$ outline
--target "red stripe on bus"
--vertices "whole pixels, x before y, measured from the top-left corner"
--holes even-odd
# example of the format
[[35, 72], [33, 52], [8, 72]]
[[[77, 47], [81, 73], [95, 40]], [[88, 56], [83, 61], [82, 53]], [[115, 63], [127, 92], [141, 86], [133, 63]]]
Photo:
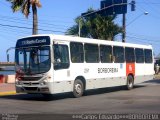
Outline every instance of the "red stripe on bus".
[[127, 77], [130, 73], [131, 74], [135, 75], [135, 63], [126, 63], [126, 75]]

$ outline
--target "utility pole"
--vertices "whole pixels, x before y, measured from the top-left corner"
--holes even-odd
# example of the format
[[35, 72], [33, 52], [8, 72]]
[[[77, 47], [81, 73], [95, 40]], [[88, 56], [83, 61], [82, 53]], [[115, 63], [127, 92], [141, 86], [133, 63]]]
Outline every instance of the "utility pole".
[[126, 14], [123, 14], [122, 20], [123, 18], [122, 23], [122, 27], [123, 25], [122, 30], [122, 42], [124, 42], [125, 44], [126, 40]]
[[[123, 14], [123, 21], [122, 19], [123, 23], [123, 29], [122, 38], [122, 42], [125, 42], [126, 36], [126, 20], [127, 6], [128, 2], [127, 4], [127, 0], [121, 0], [123, 1], [117, 0], [102, 0], [101, 3], [101, 9], [100, 9], [96, 11], [84, 13], [83, 12], [81, 16], [83, 17], [87, 17], [87, 16], [95, 14], [99, 14], [104, 16], [113, 15], [113, 11], [114, 13], [115, 14]], [[80, 26], [80, 21], [79, 24], [79, 36], [81, 35]]]
[[81, 37], [81, 24], [80, 26], [81, 23], [79, 18], [79, 26], [78, 24], [79, 27], [78, 36]]

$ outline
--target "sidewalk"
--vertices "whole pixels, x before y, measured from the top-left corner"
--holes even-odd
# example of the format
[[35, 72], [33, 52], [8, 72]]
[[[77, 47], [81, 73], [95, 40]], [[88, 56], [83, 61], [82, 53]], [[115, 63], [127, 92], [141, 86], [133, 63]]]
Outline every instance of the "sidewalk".
[[17, 94], [16, 93], [15, 88], [15, 84], [13, 83], [0, 83], [0, 96], [11, 95]]

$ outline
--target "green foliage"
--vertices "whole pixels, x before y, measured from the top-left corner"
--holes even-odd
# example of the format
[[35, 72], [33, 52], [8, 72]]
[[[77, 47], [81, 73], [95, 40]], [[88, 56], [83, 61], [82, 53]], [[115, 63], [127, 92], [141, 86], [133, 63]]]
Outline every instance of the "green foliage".
[[33, 17], [33, 30], [32, 34], [37, 34], [38, 32], [38, 22], [37, 11], [37, 7], [41, 7], [41, 5], [40, 0], [5, 0], [11, 3], [11, 7], [13, 11], [14, 12], [21, 11], [22, 13], [23, 14], [24, 14], [27, 19], [30, 13], [30, 9], [32, 5]]
[[5, 0], [11, 3], [11, 7], [14, 13], [15, 12], [20, 11], [21, 11], [27, 18], [30, 12], [30, 9], [31, 5], [35, 4], [37, 7], [41, 7], [40, 0]]
[[[114, 21], [116, 17], [117, 16], [107, 16], [96, 15], [87, 17], [84, 18], [78, 17], [75, 19], [75, 23], [77, 24], [74, 25], [66, 31], [66, 35], [76, 35], [77, 37], [79, 29], [79, 24], [80, 22], [81, 33], [81, 37], [87, 37], [97, 39], [112, 40], [112, 41], [114, 40], [114, 36], [120, 33], [122, 33], [122, 28], [118, 26], [118, 25], [114, 23]], [[89, 9], [88, 12], [93, 11], [95, 10]]]
[[[30, 2], [29, 4], [29, 0], [6, 0], [11, 3], [11, 7], [14, 13], [15, 12], [16, 12], [20, 10], [23, 11], [21, 12], [26, 14], [24, 14], [27, 18], [30, 12], [29, 9], [30, 8], [25, 6], [29, 6]], [[26, 8], [27, 8], [27, 9], [26, 10]], [[25, 11], [27, 12], [24, 12]]]

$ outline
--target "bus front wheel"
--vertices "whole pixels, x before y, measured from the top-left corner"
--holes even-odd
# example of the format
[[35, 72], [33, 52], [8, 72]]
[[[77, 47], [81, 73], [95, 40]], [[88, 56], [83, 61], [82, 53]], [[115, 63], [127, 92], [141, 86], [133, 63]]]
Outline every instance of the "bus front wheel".
[[134, 83], [134, 79], [132, 75], [129, 75], [127, 78], [127, 89], [129, 90], [133, 89]]
[[75, 80], [73, 88], [73, 96], [76, 98], [81, 97], [83, 95], [84, 91], [84, 85], [82, 81], [78, 79], [76, 80]]

